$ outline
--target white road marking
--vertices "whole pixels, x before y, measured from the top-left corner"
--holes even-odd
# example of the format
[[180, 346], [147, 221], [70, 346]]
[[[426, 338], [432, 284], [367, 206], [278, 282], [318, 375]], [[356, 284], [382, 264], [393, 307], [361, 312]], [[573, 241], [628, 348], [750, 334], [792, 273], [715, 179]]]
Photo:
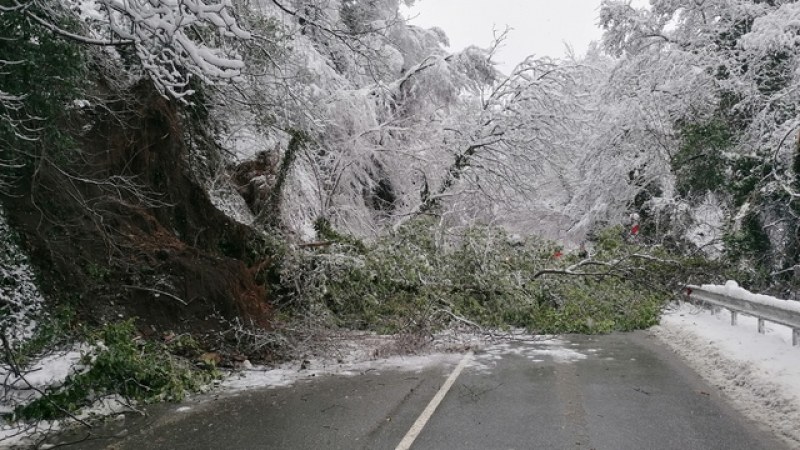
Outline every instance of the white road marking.
[[423, 429], [441, 402], [469, 361], [473, 357], [473, 352], [469, 351], [462, 359], [458, 365], [438, 391], [398, 445], [395, 450], [409, 450], [411, 446]]

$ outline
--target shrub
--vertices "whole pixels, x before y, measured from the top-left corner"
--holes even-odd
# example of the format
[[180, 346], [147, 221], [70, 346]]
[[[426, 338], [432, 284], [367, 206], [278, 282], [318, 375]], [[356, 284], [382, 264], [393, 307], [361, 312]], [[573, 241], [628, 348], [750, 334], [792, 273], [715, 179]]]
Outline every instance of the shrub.
[[[137, 338], [132, 320], [108, 325], [91, 335], [97, 343], [94, 351], [84, 357], [85, 370], [72, 375], [60, 386], [47, 390], [44, 396], [16, 409], [14, 416], [19, 419], [46, 420], [58, 418], [90, 405], [96, 400], [105, 396], [117, 394], [127, 399], [143, 402], [166, 400], [181, 400], [187, 392], [199, 390], [219, 375], [215, 370], [200, 370], [181, 362], [171, 354], [165, 345], [146, 341]], [[181, 347], [189, 345], [181, 340]]]

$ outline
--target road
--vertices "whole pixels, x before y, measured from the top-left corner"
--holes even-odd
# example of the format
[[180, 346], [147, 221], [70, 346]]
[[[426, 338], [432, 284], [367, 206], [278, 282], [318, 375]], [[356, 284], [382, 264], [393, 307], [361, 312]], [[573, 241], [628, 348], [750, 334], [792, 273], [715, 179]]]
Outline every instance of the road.
[[[644, 332], [593, 337], [567, 336], [559, 342], [510, 342], [463, 358], [463, 371], [455, 377], [452, 363], [414, 373], [399, 371], [370, 371], [358, 376], [321, 377], [289, 387], [253, 391], [192, 405], [188, 412], [176, 412], [176, 405], [161, 405], [151, 410], [147, 418], [134, 418], [113, 424], [88, 439], [65, 447], [72, 449], [396, 449], [399, 443], [413, 440], [412, 449], [612, 449], [779, 449], [789, 447], [734, 411], [715, 388], [705, 383], [669, 351]], [[426, 421], [424, 415], [438, 394], [441, 401]], [[58, 439], [67, 440], [82, 437], [76, 434]], [[448, 379], [453, 382], [448, 390], [442, 389]]]

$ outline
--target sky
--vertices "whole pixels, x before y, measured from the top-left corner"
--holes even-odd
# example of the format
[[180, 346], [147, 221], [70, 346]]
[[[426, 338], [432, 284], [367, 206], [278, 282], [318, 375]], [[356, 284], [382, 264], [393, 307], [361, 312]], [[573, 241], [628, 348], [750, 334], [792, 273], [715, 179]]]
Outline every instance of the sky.
[[[454, 52], [472, 44], [487, 48], [493, 39], [493, 29], [502, 30], [507, 26], [514, 28], [497, 58], [502, 70], [507, 73], [528, 55], [564, 57], [566, 45], [570, 44], [578, 55], [584, 54], [591, 42], [601, 39], [602, 31], [596, 26], [601, 0], [417, 0], [411, 9], [403, 7], [404, 14], [411, 18], [411, 23], [425, 28], [436, 26], [444, 30], [450, 40], [450, 50]], [[636, 0], [633, 4], [645, 4], [647, 0]]]

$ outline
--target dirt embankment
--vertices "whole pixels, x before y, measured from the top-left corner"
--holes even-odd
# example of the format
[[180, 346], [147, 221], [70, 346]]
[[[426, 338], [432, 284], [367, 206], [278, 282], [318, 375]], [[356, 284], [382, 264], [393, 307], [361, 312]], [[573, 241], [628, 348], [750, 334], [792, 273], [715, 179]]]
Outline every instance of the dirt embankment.
[[270, 309], [267, 289], [257, 280], [269, 261], [251, 251], [259, 237], [252, 229], [230, 219], [214, 207], [188, 163], [189, 141], [197, 148], [214, 144], [203, 137], [201, 121], [159, 96], [151, 87], [141, 84], [124, 96], [74, 114], [74, 123], [65, 124], [75, 142], [74, 150], [57, 152], [43, 150], [22, 178], [15, 193], [3, 199], [9, 215], [43, 276], [46, 289], [58, 299], [73, 304], [82, 319], [94, 324], [135, 316], [143, 333], [189, 332], [211, 341], [236, 318], [265, 327], [269, 325]]

